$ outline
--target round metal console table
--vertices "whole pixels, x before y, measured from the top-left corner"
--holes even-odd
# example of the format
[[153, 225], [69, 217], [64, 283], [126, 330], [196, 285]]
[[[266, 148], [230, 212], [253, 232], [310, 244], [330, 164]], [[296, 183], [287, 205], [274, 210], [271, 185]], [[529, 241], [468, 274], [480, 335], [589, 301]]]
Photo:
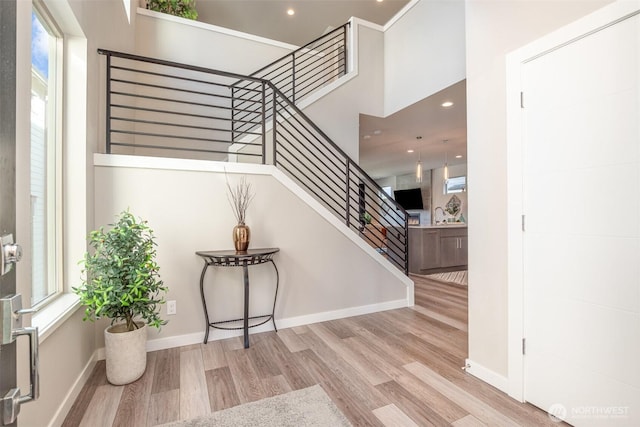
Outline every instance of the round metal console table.
[[[243, 253], [238, 253], [234, 250], [208, 251], [199, 251], [195, 253], [204, 259], [204, 265], [200, 279], [200, 288], [201, 296], [205, 318], [205, 330], [204, 345], [208, 342], [209, 331], [211, 327], [218, 329], [231, 330], [236, 330], [243, 329], [244, 333], [244, 348], [249, 348], [249, 341], [248, 328], [255, 327], [264, 324], [271, 320], [277, 333], [274, 315], [279, 283], [279, 273], [273, 258], [280, 248], [265, 248], [263, 249], [251, 249]], [[244, 289], [244, 317], [238, 319], [210, 322], [204, 291], [204, 277], [209, 267], [243, 267]], [[276, 273], [276, 287], [273, 306], [271, 314], [260, 315], [249, 317], [249, 281], [248, 266], [263, 264], [269, 262], [272, 264]], [[227, 324], [243, 321], [243, 327], [224, 326]], [[249, 326], [249, 320], [257, 322]]]

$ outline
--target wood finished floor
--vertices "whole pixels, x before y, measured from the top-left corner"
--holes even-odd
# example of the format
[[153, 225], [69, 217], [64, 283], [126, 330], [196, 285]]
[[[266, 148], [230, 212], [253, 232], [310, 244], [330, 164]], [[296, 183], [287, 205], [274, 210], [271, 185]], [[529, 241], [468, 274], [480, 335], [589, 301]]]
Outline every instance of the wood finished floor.
[[544, 412], [528, 404], [520, 404], [494, 388], [465, 373], [461, 368], [467, 355], [467, 287], [445, 284], [413, 275], [417, 306], [271, 332], [251, 335], [251, 347], [243, 350], [241, 337], [149, 353], [147, 369], [140, 381], [124, 386], [113, 386], [107, 383], [104, 362], [99, 362], [64, 422], [64, 426], [151, 426], [182, 419], [188, 419], [263, 398], [319, 384], [355, 426], [558, 426]]

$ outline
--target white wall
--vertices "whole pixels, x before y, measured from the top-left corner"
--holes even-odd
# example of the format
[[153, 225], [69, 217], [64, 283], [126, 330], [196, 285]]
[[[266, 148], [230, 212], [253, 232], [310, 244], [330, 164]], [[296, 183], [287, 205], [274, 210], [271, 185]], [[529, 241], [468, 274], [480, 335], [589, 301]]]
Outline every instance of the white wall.
[[125, 52], [224, 71], [249, 74], [294, 50], [295, 46], [256, 37], [239, 37], [237, 33], [218, 27], [143, 9], [138, 9], [137, 17], [135, 46], [127, 46]]
[[562, 1], [513, 1], [467, 0], [466, 5], [468, 169], [468, 178], [473, 188], [469, 192], [469, 216], [471, 220], [469, 227], [469, 359], [487, 371], [502, 377], [507, 376], [507, 220], [506, 107], [505, 54], [610, 2], [606, 0]]
[[385, 31], [384, 62], [384, 70], [385, 116], [392, 114], [465, 78], [465, 6], [463, 0], [420, 0], [403, 16]]
[[[83, 310], [78, 310], [59, 328], [40, 345], [39, 369], [40, 373], [40, 396], [39, 400], [23, 405], [19, 417], [19, 426], [24, 427], [42, 427], [55, 422], [59, 425], [75, 400], [76, 394], [88, 378], [94, 365], [92, 357], [96, 348], [94, 337], [95, 324], [81, 321], [84, 315]], [[22, 366], [20, 373], [28, 372], [28, 366]], [[20, 387], [23, 391], [29, 389]], [[66, 406], [62, 407], [63, 402]]]
[[352, 25], [357, 34], [357, 76], [304, 109], [305, 113], [340, 147], [357, 163], [359, 156], [359, 114], [366, 114], [378, 116], [383, 115], [383, 93], [384, 81], [383, 66], [384, 36], [383, 32], [360, 23], [360, 20], [353, 20]]
[[[177, 300], [177, 315], [167, 317], [169, 324], [163, 327], [159, 335], [152, 331], [149, 339], [178, 337], [191, 334], [198, 341], [203, 338], [204, 322], [198, 285], [203, 262], [194, 252], [201, 250], [231, 249], [232, 245], [231, 232], [236, 222], [228, 202], [224, 172], [206, 172], [211, 162], [195, 161], [203, 170], [180, 170], [180, 161], [175, 161], [178, 165], [176, 170], [141, 167], [96, 166], [96, 224], [112, 223], [117, 213], [128, 207], [136, 215], [148, 220], [157, 237], [160, 274], [169, 289], [167, 299]], [[280, 288], [275, 318], [283, 322], [280, 327], [300, 321], [301, 315], [309, 319], [331, 312], [366, 306], [393, 303], [407, 305], [407, 285], [395, 275], [271, 175], [247, 175], [256, 196], [248, 209], [247, 222], [251, 229], [251, 248], [278, 247], [282, 250], [275, 258], [280, 274]], [[241, 269], [217, 269], [210, 271], [205, 280], [215, 320], [240, 317], [242, 304]], [[251, 302], [256, 311], [269, 312], [274, 277], [270, 264], [251, 268]], [[249, 168], [267, 173], [276, 169], [269, 166], [227, 165], [226, 169]], [[150, 160], [138, 157], [131, 160], [141, 165], [150, 165]], [[237, 174], [229, 173], [231, 185], [240, 178]]]

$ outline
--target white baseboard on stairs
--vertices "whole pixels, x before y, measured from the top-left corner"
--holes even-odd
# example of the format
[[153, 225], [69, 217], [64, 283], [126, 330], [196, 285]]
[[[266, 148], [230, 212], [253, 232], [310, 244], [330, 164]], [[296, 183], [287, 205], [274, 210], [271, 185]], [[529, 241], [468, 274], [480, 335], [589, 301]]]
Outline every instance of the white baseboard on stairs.
[[501, 375], [469, 359], [465, 359], [465, 371], [481, 380], [506, 393], [508, 393], [508, 378]]

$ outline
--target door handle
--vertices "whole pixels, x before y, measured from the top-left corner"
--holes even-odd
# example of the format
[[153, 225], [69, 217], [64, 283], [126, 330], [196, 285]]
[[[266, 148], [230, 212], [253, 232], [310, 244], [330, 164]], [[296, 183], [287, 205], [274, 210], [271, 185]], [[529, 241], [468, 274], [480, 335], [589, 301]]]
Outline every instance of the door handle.
[[15, 340], [19, 336], [27, 335], [30, 339], [29, 343], [30, 349], [30, 385], [29, 393], [25, 395], [20, 395], [20, 389], [16, 388], [10, 389], [2, 399], [2, 417], [3, 425], [8, 425], [14, 422], [17, 418], [22, 404], [31, 401], [37, 400], [39, 396], [39, 374], [38, 370], [39, 360], [39, 348], [38, 327], [26, 327], [14, 330], [12, 334]]
[[0, 276], [5, 274], [11, 271], [14, 264], [20, 261], [22, 257], [22, 247], [14, 242], [12, 233], [1, 237], [0, 238]]
[[21, 396], [19, 388], [14, 388], [8, 391], [0, 401], [0, 408], [2, 425], [7, 425], [13, 423], [16, 419], [20, 411], [20, 405], [38, 399], [39, 395], [39, 339], [37, 327], [22, 327], [22, 314], [36, 311], [32, 309], [22, 309], [22, 303], [20, 294], [0, 299], [0, 330], [2, 337], [0, 345], [13, 343], [19, 336], [29, 336], [30, 380], [29, 393]]

